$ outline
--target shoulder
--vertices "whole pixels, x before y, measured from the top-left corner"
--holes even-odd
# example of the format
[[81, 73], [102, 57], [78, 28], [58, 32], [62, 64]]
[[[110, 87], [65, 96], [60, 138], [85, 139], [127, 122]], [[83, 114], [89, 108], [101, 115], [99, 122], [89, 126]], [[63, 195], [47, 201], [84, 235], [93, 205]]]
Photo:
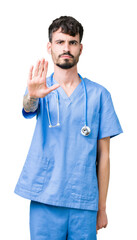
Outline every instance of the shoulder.
[[87, 91], [94, 91], [97, 97], [98, 95], [103, 101], [109, 97], [110, 97], [111, 94], [110, 93], [108, 89], [104, 86], [98, 83], [87, 78], [84, 78], [85, 83], [86, 85]]

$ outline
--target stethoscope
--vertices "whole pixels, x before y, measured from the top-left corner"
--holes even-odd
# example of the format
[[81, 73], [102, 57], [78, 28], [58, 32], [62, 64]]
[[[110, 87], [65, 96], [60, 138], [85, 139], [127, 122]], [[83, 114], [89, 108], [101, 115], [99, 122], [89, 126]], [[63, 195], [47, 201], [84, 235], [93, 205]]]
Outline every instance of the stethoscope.
[[[85, 108], [84, 111], [85, 109], [84, 113], [85, 117], [84, 122], [85, 124], [84, 125], [81, 129], [81, 133], [83, 136], [87, 136], [89, 135], [91, 131], [89, 126], [87, 126], [87, 93], [85, 84], [84, 80], [80, 74], [78, 72], [78, 74], [81, 79], [83, 85], [84, 93]], [[46, 103], [48, 118], [49, 124], [49, 128], [60, 126], [59, 119], [59, 95], [57, 90], [56, 88], [57, 98], [56, 96], [57, 102], [57, 123], [56, 125], [52, 125], [51, 123], [51, 119], [50, 116], [48, 103], [47, 96], [46, 97]], [[51, 78], [51, 84], [53, 84], [53, 79], [54, 71], [51, 75], [50, 80]]]

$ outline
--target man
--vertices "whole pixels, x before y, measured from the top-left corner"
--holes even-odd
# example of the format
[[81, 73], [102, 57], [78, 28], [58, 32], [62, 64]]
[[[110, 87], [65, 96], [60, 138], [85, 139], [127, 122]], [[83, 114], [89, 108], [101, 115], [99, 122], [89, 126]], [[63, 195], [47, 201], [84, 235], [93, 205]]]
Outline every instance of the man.
[[97, 231], [99, 229], [107, 226], [106, 202], [109, 179], [110, 161], [109, 155], [110, 139], [111, 138], [123, 132], [112, 102], [111, 96], [108, 90], [99, 84], [82, 77], [77, 71], [77, 64], [83, 48], [81, 42], [83, 34], [83, 27], [77, 20], [71, 17], [63, 16], [53, 21], [49, 28], [49, 41], [47, 45], [47, 51], [51, 54], [54, 65], [54, 73], [46, 79], [48, 63], [45, 59], [38, 61], [34, 71], [31, 66], [26, 91], [23, 101], [23, 117], [30, 118], [36, 116], [37, 122], [28, 155], [14, 192], [23, 197], [31, 200], [30, 205], [30, 234], [32, 240], [66, 240], [78, 240], [82, 239], [95, 240]]

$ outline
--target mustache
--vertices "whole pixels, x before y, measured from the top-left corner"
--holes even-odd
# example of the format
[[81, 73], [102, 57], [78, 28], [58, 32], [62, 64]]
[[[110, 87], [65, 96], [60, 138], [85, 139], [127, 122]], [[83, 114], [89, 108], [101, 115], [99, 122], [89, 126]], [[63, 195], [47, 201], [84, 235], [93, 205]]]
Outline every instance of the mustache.
[[65, 53], [60, 55], [59, 56], [59, 57], [67, 55], [73, 58], [75, 57], [68, 52]]

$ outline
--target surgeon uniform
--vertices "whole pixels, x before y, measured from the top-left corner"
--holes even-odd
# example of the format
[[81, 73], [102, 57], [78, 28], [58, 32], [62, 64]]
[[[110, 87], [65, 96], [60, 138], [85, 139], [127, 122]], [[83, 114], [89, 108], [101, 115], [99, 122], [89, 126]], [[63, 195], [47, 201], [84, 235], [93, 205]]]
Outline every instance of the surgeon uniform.
[[[98, 208], [98, 185], [96, 171], [97, 140], [110, 136], [111, 138], [123, 132], [118, 118], [114, 108], [110, 92], [105, 87], [86, 78], [84, 78], [87, 94], [87, 124], [91, 130], [89, 136], [83, 136], [80, 129], [84, 126], [85, 120], [85, 106], [83, 85], [81, 80], [69, 98], [61, 86], [44, 97], [39, 99], [39, 105], [37, 111], [27, 113], [22, 109], [23, 116], [28, 119], [36, 116], [36, 125], [34, 133], [27, 157], [15, 189], [15, 193], [23, 197], [31, 200], [30, 205], [30, 230], [31, 240], [96, 240], [96, 220]], [[59, 119], [60, 125], [56, 127], [49, 127], [49, 115], [53, 126], [56, 125], [58, 117], [57, 90], [59, 98]], [[47, 80], [47, 87], [57, 83], [52, 74]], [[26, 88], [26, 95], [28, 90]]]

